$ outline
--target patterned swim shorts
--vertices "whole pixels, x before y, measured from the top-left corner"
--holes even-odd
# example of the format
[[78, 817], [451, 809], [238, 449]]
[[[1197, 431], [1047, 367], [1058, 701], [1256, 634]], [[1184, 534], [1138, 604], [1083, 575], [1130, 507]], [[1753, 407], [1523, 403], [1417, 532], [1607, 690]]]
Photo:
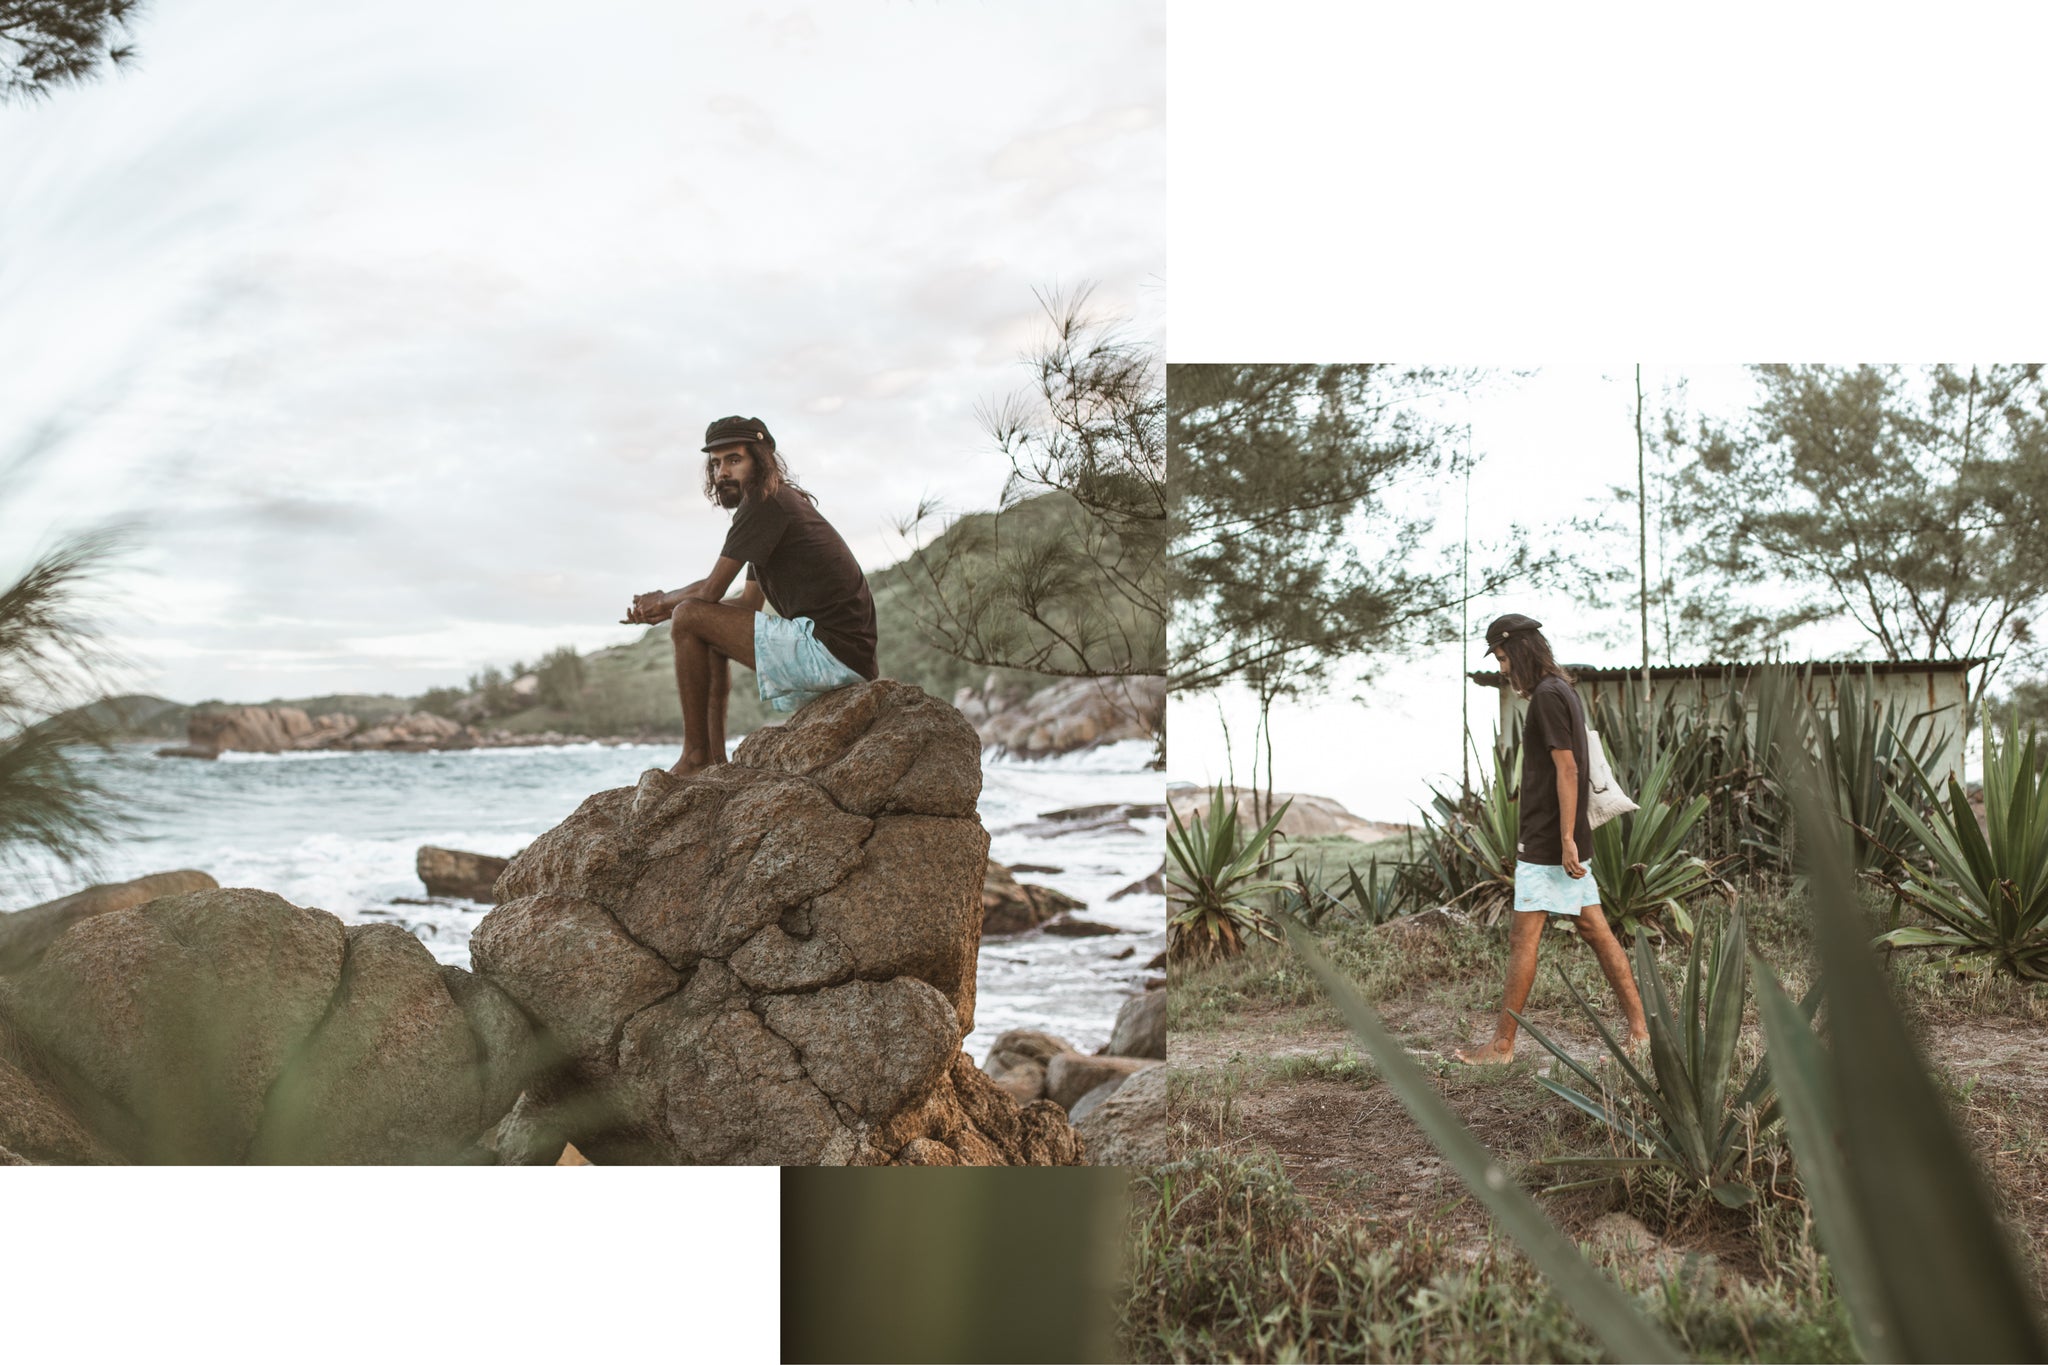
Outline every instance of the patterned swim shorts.
[[824, 693], [867, 681], [814, 638], [814, 622], [808, 617], [785, 619], [757, 611], [754, 630], [755, 668], [760, 698], [775, 711], [791, 712]]
[[1575, 917], [1580, 915], [1582, 906], [1599, 904], [1599, 893], [1590, 857], [1582, 860], [1586, 875], [1580, 878], [1572, 878], [1562, 865], [1540, 865], [1517, 860], [1514, 879], [1514, 909], [1519, 912], [1534, 912]]

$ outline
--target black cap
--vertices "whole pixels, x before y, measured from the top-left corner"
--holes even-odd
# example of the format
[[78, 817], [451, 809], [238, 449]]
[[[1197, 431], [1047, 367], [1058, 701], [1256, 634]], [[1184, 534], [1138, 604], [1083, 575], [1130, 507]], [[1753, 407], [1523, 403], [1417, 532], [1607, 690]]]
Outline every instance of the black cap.
[[1488, 648], [1488, 658], [1491, 662], [1491, 651], [1500, 646], [1511, 636], [1517, 633], [1541, 629], [1541, 623], [1528, 616], [1517, 613], [1511, 613], [1497, 618], [1487, 627], [1484, 638]]
[[708, 452], [718, 447], [744, 441], [761, 441], [773, 446], [775, 441], [759, 418], [732, 416], [717, 419], [706, 428], [704, 451]]

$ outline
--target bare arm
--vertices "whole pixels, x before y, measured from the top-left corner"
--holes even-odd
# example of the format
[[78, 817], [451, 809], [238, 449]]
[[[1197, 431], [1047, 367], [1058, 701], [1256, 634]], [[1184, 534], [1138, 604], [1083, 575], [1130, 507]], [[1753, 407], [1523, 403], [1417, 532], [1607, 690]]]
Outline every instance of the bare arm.
[[[692, 599], [716, 603], [723, 601], [727, 590], [744, 566], [743, 561], [720, 556], [709, 575], [681, 589], [637, 595], [624, 623], [657, 623], [669, 619], [678, 603]], [[760, 610], [761, 594], [758, 584], [750, 581], [740, 596], [739, 603]]]
[[1556, 774], [1557, 793], [1560, 812], [1560, 829], [1563, 864], [1568, 874], [1576, 878], [1584, 875], [1585, 871], [1575, 844], [1575, 835], [1578, 798], [1578, 771], [1574, 752], [1568, 748], [1551, 750]]

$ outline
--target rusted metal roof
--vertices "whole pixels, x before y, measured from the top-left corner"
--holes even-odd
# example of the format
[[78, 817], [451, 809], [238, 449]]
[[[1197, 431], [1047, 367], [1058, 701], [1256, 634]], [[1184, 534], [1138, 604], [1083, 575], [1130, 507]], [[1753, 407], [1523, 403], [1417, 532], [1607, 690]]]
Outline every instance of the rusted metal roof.
[[[1712, 662], [1693, 665], [1652, 665], [1648, 671], [1651, 681], [1747, 674], [1763, 668], [1778, 668], [1824, 675], [1867, 672], [1878, 676], [1905, 673], [1959, 673], [1989, 662], [1986, 657], [1945, 660], [1806, 661], [1797, 663], [1773, 662]], [[1564, 667], [1580, 682], [1624, 681], [1642, 678], [1644, 670], [1639, 667], [1605, 667], [1565, 663]], [[1477, 685], [1498, 688], [1503, 685], [1503, 675], [1497, 671], [1467, 673], [1468, 678]]]

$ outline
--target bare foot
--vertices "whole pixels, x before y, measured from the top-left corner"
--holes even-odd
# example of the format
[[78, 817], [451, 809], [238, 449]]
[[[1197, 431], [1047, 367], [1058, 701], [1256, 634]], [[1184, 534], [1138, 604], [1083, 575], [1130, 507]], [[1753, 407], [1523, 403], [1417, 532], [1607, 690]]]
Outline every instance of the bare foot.
[[724, 755], [714, 757], [694, 759], [686, 753], [683, 757], [668, 770], [671, 774], [680, 777], [688, 776], [728, 761]]
[[1452, 1054], [1456, 1060], [1462, 1063], [1477, 1065], [1496, 1065], [1505, 1064], [1513, 1060], [1513, 1043], [1504, 1044], [1497, 1039], [1471, 1052], [1456, 1050]]

